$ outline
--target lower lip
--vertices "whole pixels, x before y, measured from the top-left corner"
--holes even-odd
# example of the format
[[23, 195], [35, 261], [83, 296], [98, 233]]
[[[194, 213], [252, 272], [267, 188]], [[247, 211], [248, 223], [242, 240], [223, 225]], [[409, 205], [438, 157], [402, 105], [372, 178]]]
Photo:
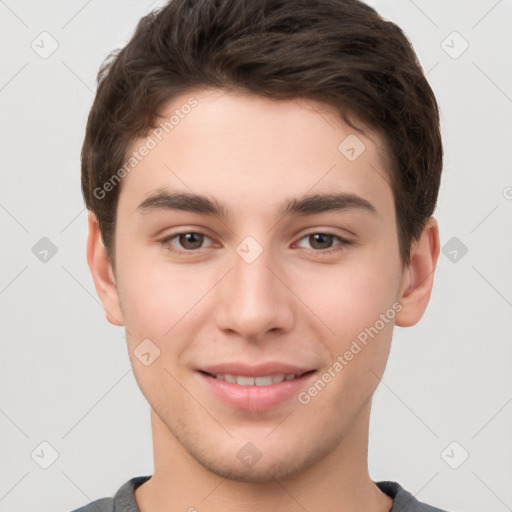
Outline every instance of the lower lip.
[[262, 411], [270, 409], [297, 395], [306, 385], [316, 372], [307, 373], [300, 377], [295, 379], [273, 384], [267, 386], [245, 385], [240, 385], [212, 377], [200, 371], [199, 375], [207, 385], [212, 392], [231, 405], [239, 409], [250, 411]]

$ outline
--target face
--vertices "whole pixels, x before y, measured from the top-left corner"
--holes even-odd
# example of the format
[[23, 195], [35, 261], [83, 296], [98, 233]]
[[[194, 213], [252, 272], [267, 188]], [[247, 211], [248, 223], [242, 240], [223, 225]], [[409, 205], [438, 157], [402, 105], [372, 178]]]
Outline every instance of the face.
[[[150, 134], [156, 143], [123, 179], [117, 213], [116, 242], [116, 296], [136, 380], [168, 436], [203, 466], [222, 476], [247, 481], [265, 481], [271, 474], [279, 479], [315, 464], [338, 446], [370, 401], [386, 363], [405, 275], [399, 256], [393, 197], [378, 137], [357, 133], [328, 111], [325, 105], [309, 100], [275, 101], [213, 90], [202, 90], [175, 98], [161, 113], [167, 120], [177, 108], [180, 113], [167, 133]], [[149, 142], [146, 136], [132, 145], [134, 150]]]

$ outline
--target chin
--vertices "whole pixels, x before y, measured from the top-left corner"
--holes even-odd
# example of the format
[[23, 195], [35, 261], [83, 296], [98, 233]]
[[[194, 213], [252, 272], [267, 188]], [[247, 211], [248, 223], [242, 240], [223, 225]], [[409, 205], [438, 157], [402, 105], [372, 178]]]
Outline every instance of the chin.
[[250, 467], [245, 466], [237, 459], [234, 464], [229, 461], [220, 462], [201, 460], [197, 459], [199, 463], [211, 472], [223, 478], [243, 483], [254, 484], [262, 484], [275, 483], [276, 480], [283, 480], [292, 477], [301, 472], [304, 468], [305, 461], [293, 460], [292, 459], [277, 461], [265, 461], [263, 457], [254, 466]]
[[[271, 443], [264, 439], [253, 443], [238, 440], [229, 441], [229, 446], [222, 447], [219, 443], [209, 448], [197, 444], [184, 446], [192, 458], [210, 472], [223, 478], [244, 483], [259, 484], [274, 483], [278, 480], [285, 480], [296, 476], [312, 467], [329, 453], [332, 447], [328, 446], [306, 448], [303, 442], [298, 442], [296, 446], [286, 446], [282, 443]], [[255, 445], [260, 446], [260, 450]]]

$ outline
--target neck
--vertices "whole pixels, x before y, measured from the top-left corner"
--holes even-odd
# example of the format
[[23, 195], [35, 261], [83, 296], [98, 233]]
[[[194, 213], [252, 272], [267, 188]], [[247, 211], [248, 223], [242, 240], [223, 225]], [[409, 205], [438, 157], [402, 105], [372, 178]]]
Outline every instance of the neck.
[[368, 435], [370, 412], [370, 402], [363, 408], [335, 449], [315, 464], [285, 479], [259, 483], [235, 481], [221, 477], [197, 462], [176, 439], [155, 412], [151, 409], [151, 419], [154, 455], [154, 468], [153, 477], [135, 490], [135, 497], [141, 512], [207, 511], [212, 512], [262, 512], [260, 510], [286, 512], [320, 512], [354, 512], [359, 509], [374, 512], [388, 512], [392, 506], [392, 499], [380, 491], [370, 477], [367, 468]]

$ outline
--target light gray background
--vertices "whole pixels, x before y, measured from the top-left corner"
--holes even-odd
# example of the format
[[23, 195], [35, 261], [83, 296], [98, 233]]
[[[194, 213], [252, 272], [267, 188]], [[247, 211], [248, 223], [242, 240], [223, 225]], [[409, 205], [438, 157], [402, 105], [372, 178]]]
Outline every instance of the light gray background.
[[[66, 511], [115, 492], [129, 477], [152, 474], [152, 449], [148, 406], [134, 381], [122, 330], [106, 323], [85, 259], [86, 215], [81, 197], [79, 157], [87, 115], [94, 96], [96, 73], [106, 54], [128, 41], [139, 18], [160, 2], [80, 0], [48, 2], [0, 0], [0, 166], [0, 218], [2, 237], [0, 292], [2, 346], [0, 419], [2, 456], [0, 490], [0, 511]], [[512, 511], [512, 347], [511, 341], [512, 297], [512, 1], [378, 0], [369, 3], [403, 28], [412, 41], [440, 103], [446, 158], [437, 214], [444, 253], [440, 256], [431, 303], [419, 326], [396, 329], [389, 365], [375, 396], [370, 433], [369, 464], [373, 480], [396, 480], [421, 500], [453, 511]], [[44, 263], [31, 251], [41, 237], [48, 237], [59, 251]], [[59, 44], [57, 50], [44, 60], [30, 45], [49, 50], [52, 43], [45, 31]], [[462, 252], [448, 244], [465, 244], [468, 254]], [[46, 470], [39, 466], [52, 462], [52, 449], [59, 455]], [[470, 47], [460, 56], [466, 40]]]

